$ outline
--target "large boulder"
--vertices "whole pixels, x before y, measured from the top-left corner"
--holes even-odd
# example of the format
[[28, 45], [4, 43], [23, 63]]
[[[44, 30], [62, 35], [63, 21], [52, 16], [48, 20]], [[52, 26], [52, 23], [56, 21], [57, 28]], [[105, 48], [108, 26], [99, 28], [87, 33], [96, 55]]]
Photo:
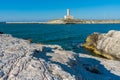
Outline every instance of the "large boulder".
[[109, 59], [120, 59], [120, 31], [118, 31], [112, 30], [107, 33], [106, 34], [94, 33], [87, 37], [86, 42], [84, 45], [84, 47], [89, 49], [93, 51], [93, 52], [102, 56]]

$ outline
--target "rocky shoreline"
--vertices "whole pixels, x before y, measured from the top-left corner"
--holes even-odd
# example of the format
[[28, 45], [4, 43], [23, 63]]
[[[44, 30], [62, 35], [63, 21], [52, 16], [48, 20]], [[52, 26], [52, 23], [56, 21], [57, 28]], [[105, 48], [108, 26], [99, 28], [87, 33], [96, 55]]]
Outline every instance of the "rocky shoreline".
[[96, 57], [90, 55], [84, 54], [77, 54], [71, 51], [67, 51], [63, 50], [60, 46], [56, 45], [47, 45], [31, 43], [27, 40], [19, 39], [7, 34], [0, 34], [0, 80], [119, 80], [120, 78], [120, 61], [110, 60], [105, 59]]

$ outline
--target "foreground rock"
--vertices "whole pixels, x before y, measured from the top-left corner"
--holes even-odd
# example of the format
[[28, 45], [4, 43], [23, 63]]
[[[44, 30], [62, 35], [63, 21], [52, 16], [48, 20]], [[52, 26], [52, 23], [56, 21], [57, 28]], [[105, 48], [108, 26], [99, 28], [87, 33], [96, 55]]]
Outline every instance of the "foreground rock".
[[116, 31], [113, 30], [109, 31], [109, 32], [105, 34], [95, 33], [91, 35], [87, 38], [86, 43], [85, 42], [84, 46], [89, 49], [94, 51], [95, 53], [100, 55], [109, 59], [120, 59], [120, 31]]
[[68, 51], [64, 51], [60, 46], [54, 45], [45, 45], [30, 43], [30, 42], [26, 40], [20, 39], [15, 38], [10, 35], [2, 34], [0, 34], [0, 80], [119, 80], [120, 78], [120, 62], [118, 61], [112, 61], [104, 59], [98, 58], [93, 57], [88, 55], [82, 54], [78, 55], [72, 52]]

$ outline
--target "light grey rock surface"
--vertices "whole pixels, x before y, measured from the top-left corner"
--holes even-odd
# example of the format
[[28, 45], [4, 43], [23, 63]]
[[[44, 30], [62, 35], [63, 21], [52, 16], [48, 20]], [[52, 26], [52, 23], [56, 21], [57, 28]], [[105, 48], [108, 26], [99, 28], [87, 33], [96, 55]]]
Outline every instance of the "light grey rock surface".
[[[36, 44], [32, 43], [32, 44], [28, 41], [26, 40], [14, 38], [10, 35], [9, 35], [4, 34], [0, 35], [0, 80], [63, 80], [61, 79], [68, 80], [75, 80], [75, 76], [72, 74], [66, 71], [63, 70], [68, 68], [67, 61], [68, 63], [71, 58], [71, 60], [75, 60], [74, 56], [71, 52], [63, 51], [61, 47], [57, 45], [46, 45]], [[66, 68], [63, 68], [64, 67]]]
[[86, 42], [84, 45], [84, 47], [85, 47], [91, 50], [95, 53], [100, 55], [109, 59], [116, 59], [120, 60], [120, 31], [110, 30], [112, 31], [110, 31], [107, 33], [94, 33], [87, 37]]
[[88, 71], [95, 73], [97, 72], [97, 74], [87, 73], [89, 72], [83, 71], [82, 70], [81, 74], [83, 77], [87, 77], [88, 79], [89, 80], [119, 80], [120, 78], [120, 61], [110, 60], [105, 59], [103, 58], [95, 57], [90, 55], [84, 54], [79, 54], [81, 61], [83, 64], [84, 68], [87, 68]]
[[112, 55], [113, 56], [120, 59], [120, 31], [116, 31], [112, 30], [107, 33], [105, 34], [99, 34], [97, 44], [97, 49], [103, 50], [105, 52]]
[[31, 43], [29, 41], [12, 37], [11, 35], [1, 34], [0, 35], [0, 80], [120, 80], [120, 62], [118, 61], [111, 61], [104, 59], [93, 57], [89, 55], [85, 55], [85, 54], [78, 55], [73, 52], [69, 51], [64, 51], [60, 46], [56, 45], [46, 45]]

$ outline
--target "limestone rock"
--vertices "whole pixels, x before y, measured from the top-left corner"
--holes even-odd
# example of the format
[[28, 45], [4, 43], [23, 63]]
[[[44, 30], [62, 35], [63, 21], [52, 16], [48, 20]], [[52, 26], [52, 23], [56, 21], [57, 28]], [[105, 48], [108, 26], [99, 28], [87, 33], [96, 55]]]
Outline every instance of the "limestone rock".
[[[69, 73], [63, 70], [64, 69], [63, 66], [66, 66], [67, 69], [67, 62], [69, 62], [69, 59], [74, 59], [74, 54], [64, 51], [62, 51], [62, 48], [60, 46], [56, 45], [46, 45], [30, 43], [28, 40], [26, 40], [14, 38], [10, 35], [6, 34], [0, 34], [0, 80], [57, 80], [62, 79], [67, 80], [67, 79], [71, 80], [75, 80], [75, 77]], [[62, 57], [63, 56], [65, 57]]]
[[[56, 45], [46, 45], [31, 43], [27, 40], [26, 40], [15, 38], [10, 35], [4, 34], [0, 34], [0, 80], [120, 80], [120, 62], [118, 61], [110, 61], [103, 59], [96, 58], [88, 55], [78, 55], [71, 51], [64, 51], [60, 46]], [[106, 63], [110, 62], [109, 63], [109, 64]], [[105, 66], [105, 67], [103, 66], [104, 64]]]
[[109, 59], [120, 59], [120, 31], [111, 30], [110, 32], [109, 30], [109, 32], [105, 34], [95, 33], [89, 36], [88, 37], [85, 44], [83, 45], [87, 48], [93, 50], [94, 53], [95, 51], [95, 53], [100, 55]]

